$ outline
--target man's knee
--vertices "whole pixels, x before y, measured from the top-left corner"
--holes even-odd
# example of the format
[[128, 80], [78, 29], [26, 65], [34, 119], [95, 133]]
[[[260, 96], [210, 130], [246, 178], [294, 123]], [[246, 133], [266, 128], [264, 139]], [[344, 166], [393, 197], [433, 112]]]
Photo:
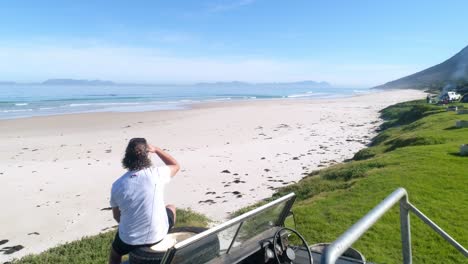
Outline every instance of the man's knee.
[[171, 210], [171, 212], [173, 213], [174, 219], [174, 223], [176, 219], [176, 209], [175, 205], [169, 204], [165, 206], [167, 207], [166, 208], [170, 210]]
[[175, 205], [169, 204], [165, 206], [167, 207], [166, 208], [170, 209], [174, 214], [174, 216], [176, 212], [176, 208]]

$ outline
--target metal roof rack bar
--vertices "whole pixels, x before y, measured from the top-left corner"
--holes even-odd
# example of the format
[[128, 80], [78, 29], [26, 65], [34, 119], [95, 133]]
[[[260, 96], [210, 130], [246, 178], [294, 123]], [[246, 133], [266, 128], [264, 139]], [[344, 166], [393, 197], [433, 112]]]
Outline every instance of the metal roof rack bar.
[[466, 257], [468, 257], [468, 251], [454, 239], [450, 236], [426, 216], [410, 203], [409, 204], [407, 191], [403, 188], [398, 188], [356, 223], [352, 226], [329, 246], [327, 247], [323, 256], [322, 257], [322, 263], [329, 264], [335, 263], [337, 259], [387, 212], [397, 203], [400, 202], [400, 220], [401, 230], [403, 263], [408, 264], [412, 264], [411, 237], [409, 211], [413, 212], [420, 219], [434, 230]]

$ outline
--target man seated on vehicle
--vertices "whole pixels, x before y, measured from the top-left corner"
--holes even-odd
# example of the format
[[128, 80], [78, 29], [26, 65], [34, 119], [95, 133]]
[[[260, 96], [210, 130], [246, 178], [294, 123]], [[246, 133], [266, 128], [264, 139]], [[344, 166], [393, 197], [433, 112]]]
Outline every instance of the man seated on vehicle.
[[[171, 205], [166, 206], [163, 199], [165, 186], [175, 174], [179, 171], [180, 167], [177, 161], [171, 156], [159, 148], [151, 145], [143, 138], [134, 138], [129, 141], [122, 164], [128, 171], [112, 184], [112, 188], [110, 202], [114, 218], [119, 224], [118, 230], [112, 245], [109, 260], [109, 264], [121, 263], [122, 256], [128, 253], [138, 247], [147, 246], [151, 246], [158, 243], [165, 237], [169, 230], [174, 225], [176, 218], [176, 211], [175, 206]], [[149, 156], [150, 152], [156, 154], [167, 165], [160, 167], [153, 167]]]

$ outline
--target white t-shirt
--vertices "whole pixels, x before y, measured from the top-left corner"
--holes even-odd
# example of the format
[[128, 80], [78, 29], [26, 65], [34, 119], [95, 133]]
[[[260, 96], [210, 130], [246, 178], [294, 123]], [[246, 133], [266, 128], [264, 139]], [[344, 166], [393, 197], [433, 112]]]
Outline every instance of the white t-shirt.
[[113, 183], [112, 187], [110, 203], [111, 207], [119, 207], [121, 214], [119, 226], [119, 236], [122, 241], [130, 245], [138, 245], [155, 243], [163, 239], [167, 233], [169, 225], [164, 200], [164, 187], [171, 179], [169, 166], [167, 166], [149, 168], [138, 171], [129, 171]]

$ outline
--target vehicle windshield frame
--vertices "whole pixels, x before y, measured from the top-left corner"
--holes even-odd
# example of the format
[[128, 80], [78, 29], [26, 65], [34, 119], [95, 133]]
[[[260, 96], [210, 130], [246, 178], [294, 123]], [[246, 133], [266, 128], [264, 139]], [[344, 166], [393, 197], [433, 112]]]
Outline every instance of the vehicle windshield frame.
[[[178, 243], [168, 250], [162, 259], [161, 264], [168, 264], [172, 261], [178, 250], [181, 250], [188, 246], [212, 235], [217, 234], [233, 226], [238, 225], [237, 230], [235, 234], [232, 238], [232, 242], [236, 241], [239, 231], [242, 227], [243, 223], [254, 218], [256, 216], [271, 209], [279, 204], [284, 203], [284, 206], [281, 212], [275, 222], [275, 226], [283, 226], [285, 220], [289, 213], [294, 202], [296, 197], [294, 193], [290, 193], [273, 201], [259, 207], [234, 218], [226, 222], [209, 229], [192, 237]], [[227, 255], [233, 244], [231, 244], [226, 253]]]

